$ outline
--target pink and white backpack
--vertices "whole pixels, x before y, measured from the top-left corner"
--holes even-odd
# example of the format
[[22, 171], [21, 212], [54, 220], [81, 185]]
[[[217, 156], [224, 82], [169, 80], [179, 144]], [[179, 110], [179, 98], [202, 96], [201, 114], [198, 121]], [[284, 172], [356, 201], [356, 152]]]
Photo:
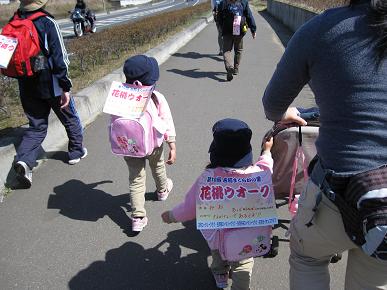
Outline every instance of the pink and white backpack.
[[159, 116], [158, 107], [153, 100], [153, 98], [157, 98], [156, 94], [152, 94], [152, 101], [148, 102], [147, 107], [143, 115], [138, 118], [134, 118], [120, 117], [112, 115], [109, 130], [110, 130], [109, 134], [112, 153], [117, 155], [141, 158], [150, 155], [154, 149], [161, 146], [164, 140], [164, 136], [167, 130], [167, 126]]

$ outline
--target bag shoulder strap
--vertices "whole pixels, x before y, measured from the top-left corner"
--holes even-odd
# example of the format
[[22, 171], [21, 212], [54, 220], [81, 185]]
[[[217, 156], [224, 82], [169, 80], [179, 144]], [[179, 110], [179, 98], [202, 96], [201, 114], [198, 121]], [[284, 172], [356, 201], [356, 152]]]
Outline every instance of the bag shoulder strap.
[[41, 17], [47, 16], [47, 14], [41, 11], [37, 12], [33, 14], [28, 16], [27, 19], [28, 19], [32, 21], [33, 21]]

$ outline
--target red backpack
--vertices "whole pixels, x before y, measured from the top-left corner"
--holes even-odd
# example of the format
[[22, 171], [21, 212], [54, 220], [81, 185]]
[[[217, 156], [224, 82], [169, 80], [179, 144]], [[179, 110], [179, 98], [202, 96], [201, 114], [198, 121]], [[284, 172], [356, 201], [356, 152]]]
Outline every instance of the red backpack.
[[18, 12], [16, 12], [8, 24], [4, 26], [1, 34], [8, 37], [15, 38], [18, 40], [18, 44], [14, 53], [6, 69], [1, 69], [1, 72], [6, 76], [15, 78], [26, 77], [30, 77], [34, 75], [34, 58], [38, 56], [41, 52], [38, 33], [33, 23], [33, 20], [48, 15], [42, 12], [37, 12], [25, 18], [19, 16]]

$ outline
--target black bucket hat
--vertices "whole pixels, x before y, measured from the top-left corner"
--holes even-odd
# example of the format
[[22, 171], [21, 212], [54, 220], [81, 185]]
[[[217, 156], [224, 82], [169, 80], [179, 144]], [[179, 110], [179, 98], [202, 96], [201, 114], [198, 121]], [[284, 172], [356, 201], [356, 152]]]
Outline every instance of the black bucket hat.
[[137, 55], [126, 59], [123, 69], [126, 78], [126, 82], [131, 84], [136, 81], [140, 81], [144, 85], [150, 86], [155, 84], [159, 78], [159, 67], [156, 59], [152, 57], [149, 57], [145, 55]]
[[222, 167], [228, 167], [239, 168], [249, 166], [253, 164], [253, 159], [252, 148], [250, 143], [252, 135], [252, 131], [246, 123], [237, 119], [226, 118], [215, 123], [212, 129], [213, 135], [213, 140], [209, 149], [211, 164]]

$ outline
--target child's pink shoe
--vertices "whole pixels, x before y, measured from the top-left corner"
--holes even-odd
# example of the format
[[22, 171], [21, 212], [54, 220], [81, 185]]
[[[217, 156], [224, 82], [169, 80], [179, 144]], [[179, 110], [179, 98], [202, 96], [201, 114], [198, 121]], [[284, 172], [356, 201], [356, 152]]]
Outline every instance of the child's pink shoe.
[[228, 287], [228, 283], [229, 275], [228, 273], [220, 274], [218, 274], [212, 273], [216, 283], [217, 288], [223, 289]]
[[132, 217], [132, 231], [137, 232], [141, 232], [146, 225], [147, 225], [148, 221], [147, 217], [140, 218]]
[[168, 197], [168, 196], [171, 191], [173, 187], [173, 182], [169, 177], [167, 180], [167, 187], [166, 191], [162, 192], [157, 192], [158, 200], [161, 201], [165, 201]]

